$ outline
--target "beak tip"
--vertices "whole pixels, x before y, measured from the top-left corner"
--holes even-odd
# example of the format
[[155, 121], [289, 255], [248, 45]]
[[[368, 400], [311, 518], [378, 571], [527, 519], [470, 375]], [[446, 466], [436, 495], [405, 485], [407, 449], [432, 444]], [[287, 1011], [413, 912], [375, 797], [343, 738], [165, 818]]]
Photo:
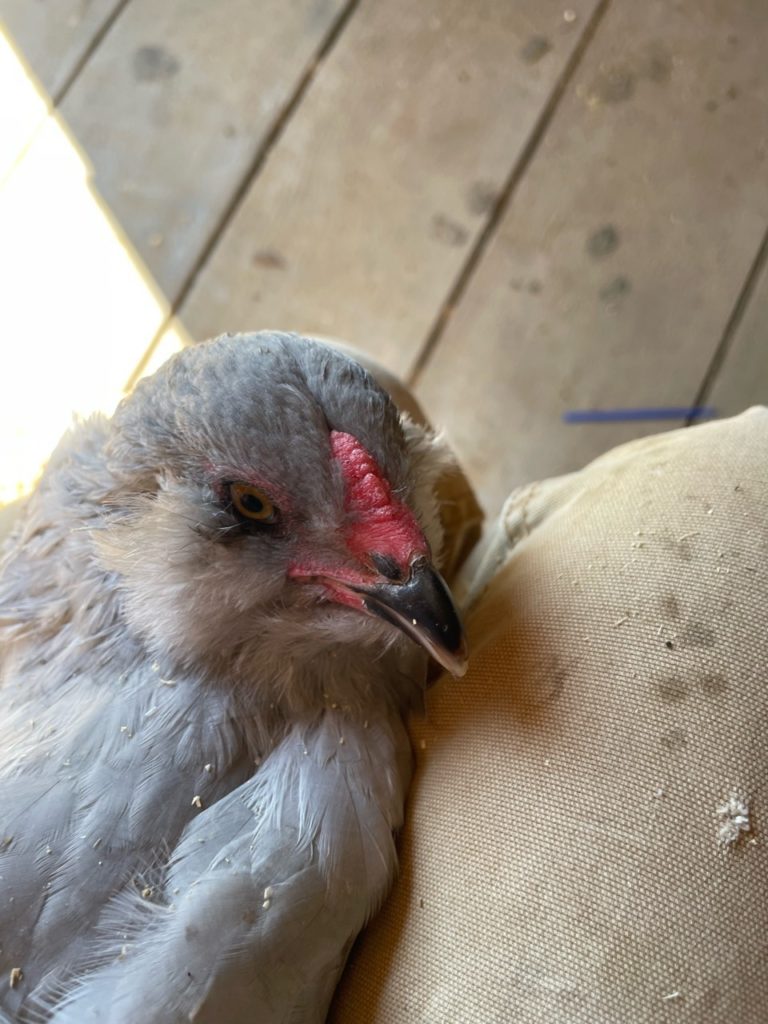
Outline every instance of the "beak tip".
[[425, 561], [411, 567], [410, 577], [402, 583], [383, 582], [354, 588], [361, 598], [362, 608], [370, 614], [378, 616], [399, 629], [428, 652], [441, 667], [457, 679], [465, 675], [468, 665], [467, 645], [462, 624], [448, 587], [436, 569]]
[[458, 680], [465, 676], [469, 666], [468, 652], [463, 644], [460, 650], [443, 659], [439, 659], [442, 666], [453, 678]]

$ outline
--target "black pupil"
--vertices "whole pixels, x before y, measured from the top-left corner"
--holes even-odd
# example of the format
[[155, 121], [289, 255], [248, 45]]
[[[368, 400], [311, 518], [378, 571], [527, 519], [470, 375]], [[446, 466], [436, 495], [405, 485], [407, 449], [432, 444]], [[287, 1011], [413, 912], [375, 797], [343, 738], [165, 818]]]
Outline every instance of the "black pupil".
[[263, 501], [255, 495], [250, 493], [245, 493], [240, 496], [240, 504], [245, 510], [253, 514], [260, 514], [264, 512], [265, 507]]

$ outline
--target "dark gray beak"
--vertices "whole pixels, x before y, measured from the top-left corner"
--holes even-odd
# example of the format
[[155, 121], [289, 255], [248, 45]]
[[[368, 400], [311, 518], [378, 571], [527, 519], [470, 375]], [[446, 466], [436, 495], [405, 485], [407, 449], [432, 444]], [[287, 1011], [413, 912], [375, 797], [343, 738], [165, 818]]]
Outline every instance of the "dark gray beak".
[[464, 676], [467, 666], [467, 648], [462, 625], [450, 592], [443, 578], [425, 558], [420, 558], [412, 563], [409, 577], [403, 582], [383, 582], [370, 585], [355, 585], [351, 588], [361, 595], [366, 610], [395, 626], [428, 651], [433, 658], [455, 677]]

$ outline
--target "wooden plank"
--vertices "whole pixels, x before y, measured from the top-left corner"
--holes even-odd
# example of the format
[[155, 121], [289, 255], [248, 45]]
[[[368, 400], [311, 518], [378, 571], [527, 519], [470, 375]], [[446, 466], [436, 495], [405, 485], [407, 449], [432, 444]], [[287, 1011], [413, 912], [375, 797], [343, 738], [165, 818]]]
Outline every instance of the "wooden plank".
[[0, 95], [11, 102], [0, 102], [0, 181], [7, 175], [44, 122], [61, 90], [123, 0], [97, 0], [84, 4], [82, 0], [60, 0], [53, 6], [31, 0], [0, 0]]
[[483, 499], [494, 509], [515, 484], [572, 470], [618, 442], [675, 424], [565, 425], [560, 418], [567, 409], [687, 405], [698, 390], [768, 223], [767, 135], [768, 70], [763, 42], [768, 31], [768, 7], [741, 0], [724, 5], [715, 0], [645, 0], [617, 0], [609, 9], [543, 141], [419, 383], [417, 392], [431, 418], [445, 425]]
[[133, 0], [90, 60], [61, 105], [63, 116], [92, 164], [94, 183], [167, 298], [175, 299], [302, 75], [345, 4], [345, 0], [221, 0], [215, 4], [207, 0]]
[[[46, 117], [28, 148], [0, 184], [0, 275], [4, 295], [0, 308], [0, 335], [13, 350], [12, 370], [0, 375], [0, 504], [27, 490], [73, 414], [112, 409], [144, 360], [148, 347], [168, 317], [183, 280], [189, 275], [239, 184], [343, 5], [343, 0], [264, 0], [256, 5], [247, 0], [170, 0], [162, 4], [134, 0], [118, 19], [71, 88], [58, 114]], [[157, 354], [178, 348], [184, 329], [174, 323]]]
[[51, 97], [56, 97], [109, 21], [126, 0], [57, 0], [53, 3], [36, 0], [0, 0], [0, 23], [3, 33], [22, 58], [41, 86]]
[[198, 339], [232, 328], [279, 327], [345, 338], [401, 374], [407, 373], [504, 184], [595, 5], [593, 0], [570, 3], [565, 14], [562, 0], [520, 0], [513, 4], [490, 0], [368, 0], [362, 3], [261, 171], [180, 313], [191, 334]]
[[735, 415], [753, 405], [768, 405], [768, 263], [764, 263], [755, 284], [754, 290], [750, 298], [707, 399], [715, 408], [720, 416]]

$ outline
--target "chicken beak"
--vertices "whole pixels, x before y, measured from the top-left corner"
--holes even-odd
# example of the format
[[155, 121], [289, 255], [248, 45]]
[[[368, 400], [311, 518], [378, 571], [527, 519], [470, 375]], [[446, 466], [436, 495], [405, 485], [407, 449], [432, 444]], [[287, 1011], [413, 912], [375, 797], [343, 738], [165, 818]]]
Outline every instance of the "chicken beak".
[[462, 624], [449, 589], [442, 577], [426, 558], [418, 558], [411, 564], [409, 577], [403, 582], [379, 582], [363, 585], [357, 584], [350, 588], [359, 593], [366, 611], [383, 619], [401, 630], [422, 647], [444, 668], [455, 677], [463, 677], [467, 668], [467, 648]]

